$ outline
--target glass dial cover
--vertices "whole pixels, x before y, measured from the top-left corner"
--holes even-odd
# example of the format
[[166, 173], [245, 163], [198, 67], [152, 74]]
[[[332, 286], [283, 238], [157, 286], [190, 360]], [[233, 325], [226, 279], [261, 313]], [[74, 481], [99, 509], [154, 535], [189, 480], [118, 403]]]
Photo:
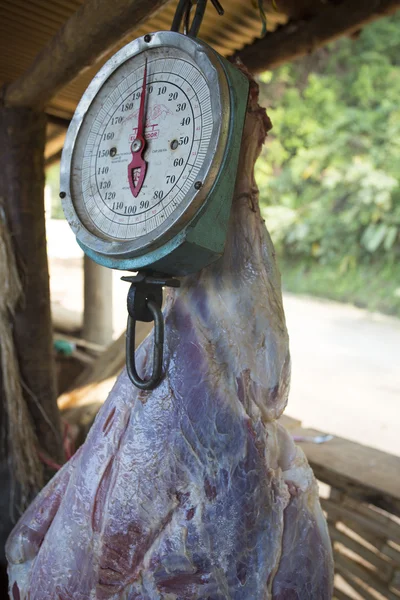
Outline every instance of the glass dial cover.
[[[65, 214], [79, 241], [94, 251], [118, 257], [139, 255], [154, 249], [178, 233], [202, 208], [219, 171], [227, 145], [230, 113], [229, 92], [224, 70], [215, 52], [195, 39], [171, 32], [160, 32], [138, 39], [126, 46], [107, 62], [92, 81], [79, 104], [68, 131], [61, 164], [61, 189]], [[146, 70], [144, 114], [143, 122], [145, 143], [143, 157], [147, 164], [145, 178], [137, 196], [132, 193], [129, 181], [129, 165], [138, 146], [137, 139], [145, 66]], [[138, 178], [136, 171], [130, 175]]]

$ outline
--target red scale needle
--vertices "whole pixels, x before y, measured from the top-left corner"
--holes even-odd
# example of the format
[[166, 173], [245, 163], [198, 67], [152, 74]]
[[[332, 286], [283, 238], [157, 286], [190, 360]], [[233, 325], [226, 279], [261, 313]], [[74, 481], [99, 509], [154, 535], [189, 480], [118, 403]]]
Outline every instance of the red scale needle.
[[[147, 163], [143, 157], [146, 146], [146, 141], [144, 135], [146, 116], [145, 112], [146, 104], [147, 63], [147, 58], [145, 63], [142, 88], [137, 128], [137, 136], [131, 146], [132, 156], [132, 160], [128, 166], [128, 178], [131, 191], [134, 197], [137, 197], [141, 190], [145, 177], [147, 169]], [[139, 170], [139, 176], [135, 176], [136, 170]]]

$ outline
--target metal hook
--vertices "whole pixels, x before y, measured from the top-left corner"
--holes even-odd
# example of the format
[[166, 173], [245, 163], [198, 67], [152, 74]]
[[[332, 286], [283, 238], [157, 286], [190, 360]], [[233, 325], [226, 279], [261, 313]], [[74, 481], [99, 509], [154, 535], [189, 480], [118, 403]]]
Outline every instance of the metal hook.
[[[128, 318], [126, 340], [126, 362], [128, 375], [135, 386], [143, 390], [150, 390], [155, 388], [160, 382], [162, 378], [164, 331], [164, 324], [162, 310], [162, 287], [167, 286], [176, 288], [180, 286], [180, 281], [167, 276], [139, 272], [136, 276], [122, 276], [123, 280], [131, 283], [128, 294], [127, 300]], [[154, 336], [153, 365], [151, 377], [147, 380], [140, 378], [137, 372], [135, 360], [135, 330], [137, 321], [150, 322], [154, 320]]]
[[140, 389], [145, 390], [150, 390], [155, 388], [160, 382], [162, 377], [163, 355], [164, 333], [164, 325], [162, 312], [157, 303], [152, 300], [148, 300], [146, 304], [152, 315], [154, 320], [154, 336], [153, 359], [153, 368], [151, 376], [148, 380], [142, 379], [137, 372], [135, 360], [135, 333], [136, 319], [130, 315], [128, 316], [126, 340], [126, 364], [129, 377], [133, 384]]
[[184, 16], [184, 20], [183, 31], [184, 35], [188, 35], [190, 30], [190, 17], [193, 6], [193, 0], [189, 1], [191, 2], [187, 2], [186, 8]]
[[[183, 18], [184, 22], [184, 34], [192, 37], [196, 37], [200, 28], [204, 15], [207, 3], [207, 0], [180, 0], [177, 8], [175, 14], [171, 28], [171, 31], [179, 32]], [[220, 16], [224, 14], [224, 10], [218, 0], [210, 0]], [[190, 14], [194, 4], [196, 4], [196, 12], [190, 26]]]

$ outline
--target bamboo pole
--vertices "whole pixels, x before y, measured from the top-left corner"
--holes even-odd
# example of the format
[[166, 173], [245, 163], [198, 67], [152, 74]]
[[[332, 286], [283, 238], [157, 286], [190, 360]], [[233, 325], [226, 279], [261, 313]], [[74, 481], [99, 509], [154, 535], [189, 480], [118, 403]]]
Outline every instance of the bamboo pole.
[[385, 598], [390, 597], [388, 593], [388, 586], [385, 586], [376, 575], [374, 571], [353, 560], [348, 556], [337, 551], [334, 551], [334, 555], [335, 567], [340, 574], [349, 576], [350, 578], [363, 583], [363, 585], [370, 589], [380, 593]]
[[100, 0], [87, 0], [69, 19], [38, 55], [32, 65], [22, 76], [7, 87], [4, 96], [5, 106], [17, 106], [42, 108], [58, 91], [72, 80], [83, 70], [98, 60], [115, 44], [134, 27], [138, 27], [141, 23], [165, 4], [169, 0], [114, 0], [110, 1]]
[[251, 71], [256, 73], [275, 68], [282, 64], [311, 53], [320, 47], [344, 35], [354, 34], [367, 24], [379, 18], [393, 13], [400, 8], [400, 0], [376, 0], [372, 3], [365, 0], [348, 0], [344, 2], [322, 3], [317, 14], [311, 18], [289, 23], [243, 49], [236, 54]]
[[375, 551], [351, 537], [342, 531], [334, 527], [330, 526], [329, 529], [330, 536], [332, 541], [342, 545], [342, 547], [351, 551], [362, 559], [368, 562], [375, 568], [379, 578], [386, 582], [390, 581], [393, 573], [393, 568], [390, 562], [386, 560], [382, 556], [378, 551]]
[[391, 540], [397, 544], [400, 544], [400, 525], [393, 520], [388, 519], [386, 523], [380, 521], [374, 518], [373, 512], [371, 510], [367, 515], [363, 513], [363, 507], [352, 509], [342, 505], [336, 505], [330, 500], [321, 497], [321, 504], [323, 509], [327, 511], [330, 516], [335, 520], [344, 522], [351, 527], [351, 523], [354, 522], [364, 529], [375, 533], [378, 537], [382, 537]]

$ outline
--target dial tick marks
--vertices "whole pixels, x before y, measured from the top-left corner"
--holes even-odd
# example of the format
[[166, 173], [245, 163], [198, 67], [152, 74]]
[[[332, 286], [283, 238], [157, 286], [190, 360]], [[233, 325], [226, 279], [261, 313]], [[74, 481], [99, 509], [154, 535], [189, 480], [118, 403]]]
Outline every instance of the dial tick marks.
[[146, 102], [147, 67], [147, 58], [145, 62], [141, 97], [138, 118], [137, 133], [136, 138], [131, 145], [132, 159], [128, 166], [128, 179], [131, 191], [135, 199], [138, 195], [143, 185], [147, 169], [147, 162], [145, 161], [143, 156], [146, 145], [146, 141], [144, 135], [146, 116], [145, 112]]

